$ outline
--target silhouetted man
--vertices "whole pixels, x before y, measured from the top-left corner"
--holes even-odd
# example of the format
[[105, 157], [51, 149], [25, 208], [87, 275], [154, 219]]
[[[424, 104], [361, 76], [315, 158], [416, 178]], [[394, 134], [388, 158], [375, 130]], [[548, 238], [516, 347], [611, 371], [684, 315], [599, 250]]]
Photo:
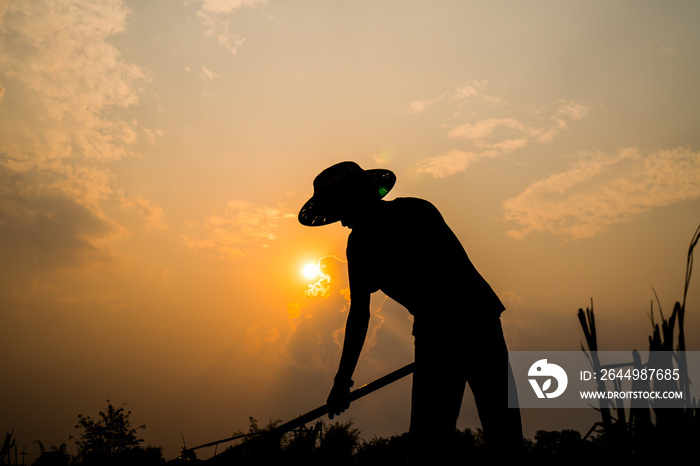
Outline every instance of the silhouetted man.
[[379, 290], [407, 308], [414, 317], [415, 363], [413, 378], [410, 432], [418, 453], [431, 454], [448, 451], [449, 440], [454, 434], [467, 381], [474, 395], [483, 429], [485, 444], [500, 452], [522, 446], [522, 433], [519, 409], [508, 408], [508, 380], [510, 369], [500, 319], [504, 306], [489, 285], [475, 269], [458, 239], [444, 221], [438, 210], [428, 201], [415, 198], [398, 198], [389, 202], [381, 199], [393, 188], [396, 178], [391, 171], [382, 169], [364, 170], [354, 162], [341, 162], [326, 169], [314, 179], [314, 195], [301, 209], [298, 220], [306, 226], [319, 226], [339, 221], [352, 230], [348, 239], [347, 254], [351, 302], [339, 368], [327, 402], [331, 409], [330, 418], [348, 408], [352, 377], [366, 337], [370, 315], [370, 294]]

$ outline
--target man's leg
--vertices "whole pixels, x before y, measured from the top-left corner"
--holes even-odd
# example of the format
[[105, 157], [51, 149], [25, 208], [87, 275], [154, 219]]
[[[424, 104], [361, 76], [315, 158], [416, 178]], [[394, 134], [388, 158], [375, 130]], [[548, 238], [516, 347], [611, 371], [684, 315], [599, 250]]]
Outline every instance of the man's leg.
[[486, 447], [498, 452], [512, 454], [520, 454], [523, 447], [522, 426], [519, 408], [508, 408], [509, 386], [509, 377], [513, 378], [508, 358], [508, 353], [500, 321], [497, 317], [480, 323], [478, 332], [474, 332], [475, 338], [470, 341], [474, 344], [471, 350], [473, 355], [467, 374], [467, 379], [474, 396], [484, 434], [484, 440]]
[[425, 339], [417, 336], [415, 351], [415, 368], [413, 376], [411, 419], [410, 432], [415, 453], [416, 465], [429, 458], [432, 464], [438, 458], [449, 459], [454, 445], [456, 424], [459, 414], [466, 384], [466, 379], [460, 363], [455, 367], [454, 362], [463, 360], [456, 353], [454, 341], [449, 339]]

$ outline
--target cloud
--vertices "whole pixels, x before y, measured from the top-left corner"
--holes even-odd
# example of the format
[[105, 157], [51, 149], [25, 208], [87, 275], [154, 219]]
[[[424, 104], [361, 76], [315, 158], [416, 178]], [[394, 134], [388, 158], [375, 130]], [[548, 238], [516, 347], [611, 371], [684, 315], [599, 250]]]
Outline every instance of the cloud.
[[152, 230], [164, 230], [168, 228], [162, 220], [163, 212], [161, 208], [157, 206], [153, 206], [149, 201], [140, 196], [133, 196], [129, 198], [125, 197], [121, 199], [121, 204], [122, 208], [135, 211], [142, 219], [145, 223], [147, 229]]
[[44, 168], [57, 160], [76, 158], [104, 161], [118, 159], [132, 154], [130, 147], [136, 140], [138, 129], [126, 113], [127, 109], [137, 104], [142, 84], [148, 79], [142, 69], [123, 60], [120, 53], [107, 39], [125, 30], [128, 9], [118, 0], [51, 1], [37, 0], [30, 2], [10, 2], [2, 18], [2, 32], [0, 39], [0, 79], [4, 84], [5, 93], [0, 106], [0, 153], [5, 157]]
[[437, 97], [429, 100], [425, 100], [421, 101], [417, 100], [410, 102], [405, 108], [401, 109], [400, 113], [407, 114], [415, 115], [421, 113], [431, 106], [439, 102], [445, 98], [447, 94], [442, 95]]
[[277, 350], [277, 344], [279, 340], [279, 331], [276, 326], [266, 327], [261, 323], [255, 323], [246, 329], [244, 336], [243, 344], [247, 351], [258, 356], [267, 356], [276, 359], [280, 356]]
[[512, 118], [489, 118], [478, 122], [474, 124], [467, 124], [452, 128], [448, 133], [448, 137], [453, 138], [476, 139], [483, 139], [492, 135], [495, 130], [500, 127], [508, 128], [522, 134], [528, 132], [524, 124]]
[[556, 107], [555, 114], [558, 117], [563, 118], [567, 118], [573, 120], [580, 120], [588, 115], [588, 109], [587, 107], [572, 100], [566, 100], [562, 99], [555, 102]]
[[[309, 368], [331, 372], [337, 369], [344, 339], [345, 324], [350, 303], [350, 295], [347, 274], [346, 263], [334, 256], [326, 256], [318, 262], [323, 273], [318, 284], [311, 284], [300, 303], [289, 304], [289, 319], [290, 331], [283, 348], [282, 352], [294, 366]], [[385, 297], [378, 305], [371, 305], [372, 316], [363, 350], [363, 359], [371, 359], [379, 340], [378, 333], [383, 327], [385, 320], [382, 309], [389, 298]]]
[[463, 85], [459, 87], [454, 91], [452, 95], [455, 100], [461, 101], [465, 101], [477, 96], [480, 94], [480, 88], [486, 83], [482, 82], [472, 82]]
[[700, 152], [693, 152], [686, 147], [641, 154], [637, 148], [626, 148], [613, 155], [597, 153], [581, 155], [570, 169], [534, 183], [518, 196], [503, 202], [505, 220], [516, 223], [521, 227], [507, 232], [510, 237], [521, 239], [533, 232], [546, 232], [575, 240], [591, 237], [606, 230], [614, 224], [630, 221], [639, 215], [654, 208], [700, 198]]
[[[574, 101], [560, 100], [554, 103], [555, 108], [548, 113], [545, 117], [547, 124], [543, 126], [530, 126], [512, 117], [504, 118], [489, 118], [477, 121], [476, 123], [459, 125], [450, 129], [447, 134], [449, 138], [475, 140], [479, 146], [490, 148], [496, 148], [510, 141], [518, 141], [522, 144], [530, 141], [547, 142], [553, 139], [556, 134], [567, 127], [567, 120], [577, 121], [585, 117], [589, 111], [586, 107]], [[486, 141], [490, 138], [494, 138], [496, 142]]]
[[304, 294], [305, 296], [312, 297], [324, 297], [328, 295], [332, 281], [332, 277], [326, 271], [328, 267], [327, 261], [331, 258], [325, 257], [318, 262], [318, 278], [315, 282], [310, 284]]
[[202, 232], [195, 235], [182, 236], [188, 246], [195, 251], [204, 250], [209, 252], [212, 258], [222, 258], [234, 261], [248, 254], [250, 247], [255, 244], [260, 244], [264, 247], [268, 245], [267, 242], [276, 239], [276, 231], [280, 223], [287, 219], [296, 217], [295, 215], [285, 212], [282, 207], [276, 208], [265, 206], [258, 206], [242, 200], [234, 200], [229, 202], [224, 213], [220, 215], [215, 213], [200, 222], [189, 222], [189, 226]]
[[204, 81], [205, 81], [209, 82], [214, 80], [215, 79], [220, 79], [221, 77], [222, 76], [210, 70], [204, 66], [202, 66], [202, 71], [200, 75]]
[[317, 282], [311, 284], [300, 296], [299, 301], [288, 304], [286, 328], [282, 322], [278, 322], [274, 325], [269, 322], [256, 322], [246, 329], [244, 342], [247, 351], [256, 357], [265, 356], [277, 361], [284, 360], [285, 364], [292, 367], [330, 372], [336, 367], [339, 359], [342, 342], [342, 334], [349, 304], [348, 283], [345, 263], [333, 256], [327, 256], [319, 259], [319, 267], [322, 273]]
[[213, 37], [230, 52], [235, 54], [245, 41], [245, 38], [235, 33], [231, 32], [231, 23], [230, 18], [234, 13], [243, 8], [250, 8], [266, 3], [266, 0], [196, 0], [201, 4], [200, 8], [197, 12], [197, 17], [205, 30], [205, 36]]
[[[297, 302], [293, 302], [288, 305], [288, 330], [283, 329], [283, 325], [260, 322], [253, 324], [247, 329], [245, 339], [246, 349], [256, 356], [268, 356], [274, 360], [284, 360], [286, 365], [299, 369], [332, 373], [337, 369], [344, 339], [345, 324], [350, 303], [350, 297], [346, 263], [334, 256], [325, 256], [318, 261], [323, 274], [316, 283], [310, 285]], [[384, 313], [388, 297], [377, 304], [371, 304], [370, 311], [372, 315], [363, 352], [362, 364], [371, 363], [375, 357], [375, 350], [387, 355], [387, 360], [396, 355], [397, 338], [389, 334], [377, 335], [386, 328]], [[395, 329], [404, 324], [405, 338], [411, 338], [410, 321], [394, 323]]]
[[144, 128], [144, 135], [146, 139], [150, 144], [155, 145], [159, 143], [159, 141], [168, 133], [164, 130], [153, 130]]
[[[0, 7], [0, 78], [3, 94], [0, 104], [0, 168], [3, 178], [14, 191], [2, 190], [2, 235], [8, 241], [7, 248], [14, 246], [26, 256], [25, 261], [38, 260], [44, 268], [78, 262], [88, 257], [106, 259], [110, 254], [103, 241], [124, 235], [124, 229], [108, 217], [102, 209], [102, 204], [117, 195], [112, 187], [114, 179], [108, 167], [111, 162], [135, 155], [134, 145], [141, 134], [154, 141], [163, 133], [141, 128], [130, 112], [137, 104], [148, 78], [143, 69], [124, 60], [119, 50], [110, 42], [112, 37], [125, 31], [130, 11], [121, 0], [36, 0], [29, 2], [1, 2]], [[134, 199], [134, 206], [139, 205], [142, 214], [147, 215], [147, 201]], [[149, 221], [156, 225], [153, 210]]]
[[[545, 123], [535, 126], [526, 124], [522, 121], [512, 117], [488, 118], [469, 123], [453, 126], [447, 132], [447, 138], [466, 141], [469, 146], [469, 150], [454, 149], [443, 154], [425, 159], [418, 167], [418, 172], [429, 173], [438, 178], [443, 178], [466, 170], [471, 163], [481, 159], [502, 156], [526, 147], [532, 143], [547, 143], [568, 127], [568, 122], [580, 120], [588, 114], [588, 108], [572, 100], [559, 100], [554, 103], [554, 109], [537, 110], [532, 118], [544, 119]], [[468, 96], [477, 91], [463, 90], [464, 94]]]
[[462, 105], [466, 104], [471, 101], [481, 101], [493, 104], [499, 104], [504, 101], [499, 97], [484, 93], [482, 90], [489, 82], [485, 80], [473, 80], [475, 81], [470, 81], [458, 87], [452, 92], [450, 96], [452, 100]]
[[429, 107], [433, 106], [441, 102], [446, 101], [459, 104], [464, 105], [472, 101], [480, 101], [494, 104], [498, 104], [502, 102], [501, 98], [491, 95], [483, 93], [482, 89], [487, 85], [487, 81], [483, 80], [471, 81], [459, 86], [452, 91], [443, 93], [436, 97], [426, 100], [414, 100], [406, 106], [400, 109], [400, 113], [405, 114], [416, 115], [423, 112]]
[[337, 365], [342, 345], [342, 335], [349, 305], [348, 281], [345, 263], [333, 256], [327, 256], [319, 260], [320, 268], [323, 273], [318, 282], [309, 286], [301, 301], [289, 305], [289, 332], [281, 350], [282, 354], [295, 366], [330, 371]]
[[29, 271], [39, 273], [43, 268], [71, 265], [90, 260], [109, 260], [111, 255], [108, 249], [100, 245], [100, 241], [121, 233], [120, 227], [102, 215], [77, 201], [75, 197], [56, 186], [44, 185], [26, 174], [19, 173], [0, 165], [0, 255], [4, 264], [13, 264], [11, 268], [1, 269], [13, 275], [13, 279], [19, 274]]
[[471, 152], [465, 152], [456, 150], [452, 150], [442, 155], [430, 158], [426, 160], [419, 166], [418, 171], [432, 174], [435, 178], [444, 178], [465, 170], [473, 162], [479, 159], [481, 155]]

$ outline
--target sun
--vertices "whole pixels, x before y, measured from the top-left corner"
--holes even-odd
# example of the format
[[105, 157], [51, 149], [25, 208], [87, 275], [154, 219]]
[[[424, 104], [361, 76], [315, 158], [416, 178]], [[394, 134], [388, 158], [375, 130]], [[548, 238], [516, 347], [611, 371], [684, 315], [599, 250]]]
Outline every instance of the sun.
[[314, 279], [319, 276], [321, 272], [319, 265], [320, 264], [308, 263], [302, 267], [302, 273], [304, 277], [310, 280]]

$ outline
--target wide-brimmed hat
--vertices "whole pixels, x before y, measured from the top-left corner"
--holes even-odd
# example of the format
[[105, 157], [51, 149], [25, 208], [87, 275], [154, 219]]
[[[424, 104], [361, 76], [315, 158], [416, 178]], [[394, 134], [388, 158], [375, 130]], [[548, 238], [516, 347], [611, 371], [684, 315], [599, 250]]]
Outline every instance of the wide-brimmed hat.
[[330, 224], [340, 220], [338, 214], [333, 211], [332, 207], [335, 200], [344, 195], [356, 195], [358, 187], [366, 186], [368, 190], [374, 191], [377, 195], [377, 199], [383, 198], [393, 187], [396, 181], [396, 175], [388, 169], [375, 169], [363, 170], [356, 162], [346, 161], [335, 164], [321, 172], [313, 181], [314, 191], [313, 195], [300, 210], [298, 217], [300, 223], [307, 226], [320, 226]]

